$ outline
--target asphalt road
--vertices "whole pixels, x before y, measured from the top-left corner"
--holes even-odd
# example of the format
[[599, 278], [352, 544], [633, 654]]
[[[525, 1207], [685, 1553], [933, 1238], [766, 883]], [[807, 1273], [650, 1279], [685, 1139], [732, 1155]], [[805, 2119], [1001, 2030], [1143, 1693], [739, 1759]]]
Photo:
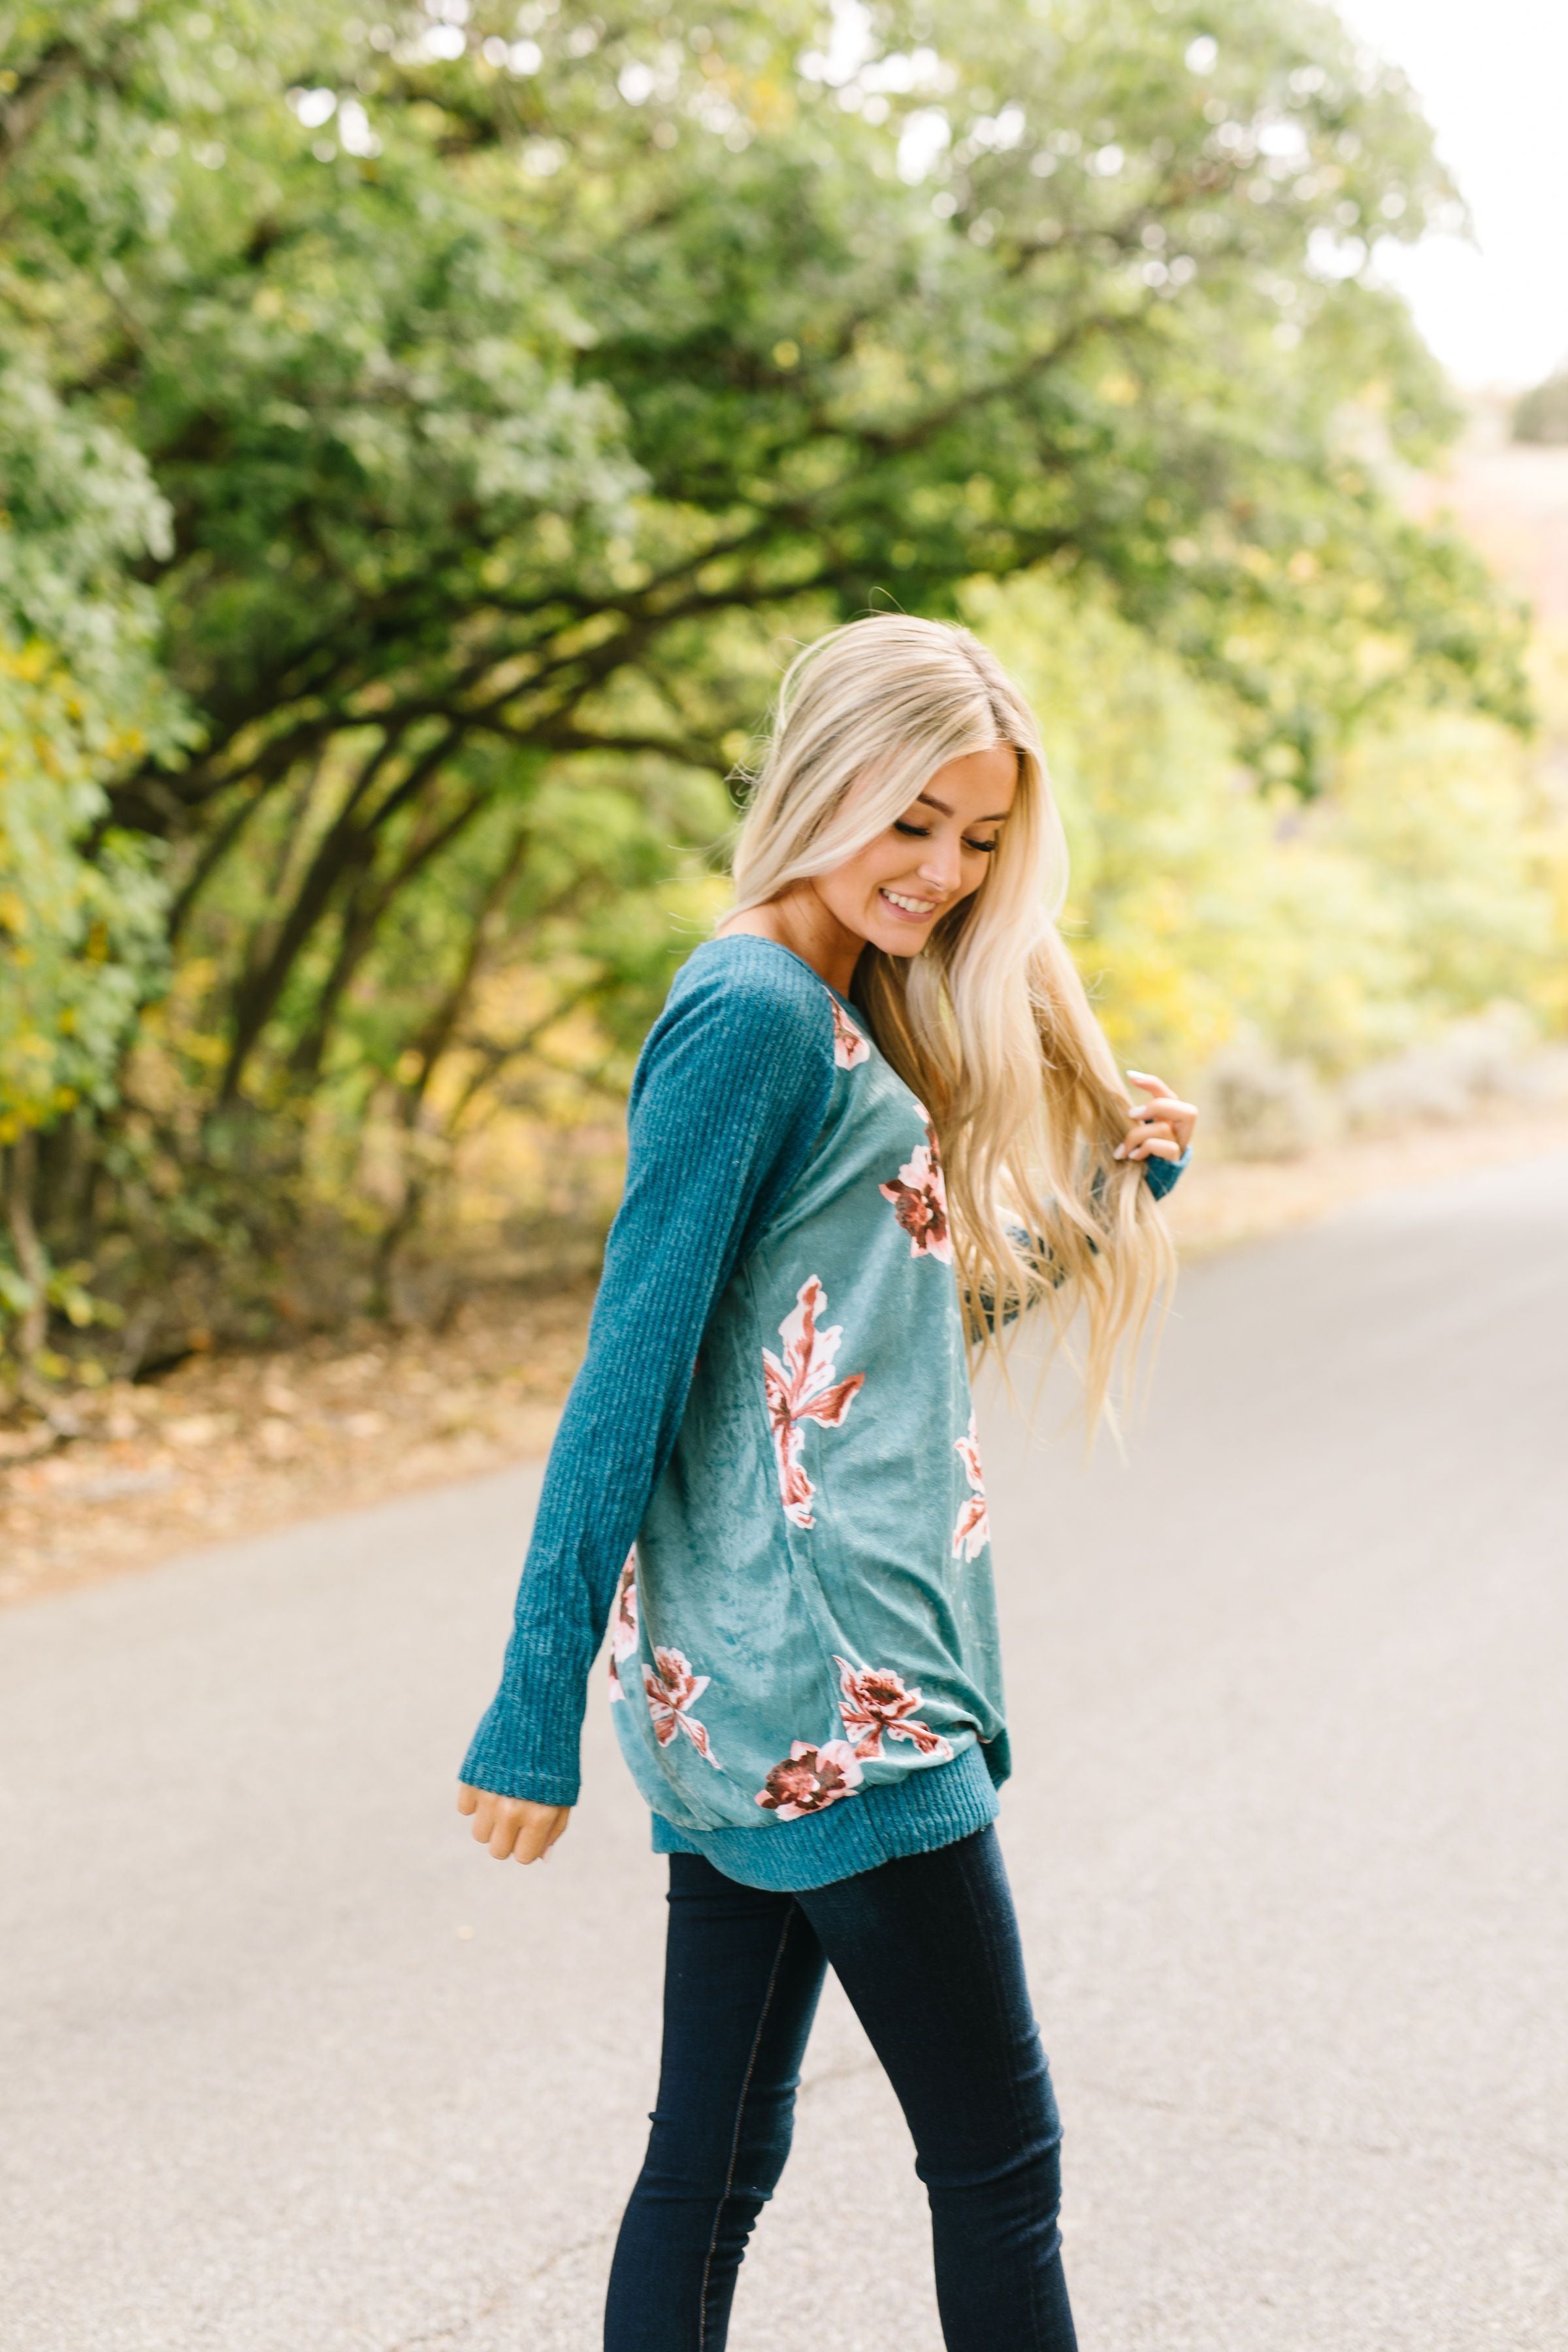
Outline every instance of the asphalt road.
[[[1189, 1271], [1131, 1468], [985, 1415], [1018, 1765], [1002, 1823], [1068, 2134], [1068, 2260], [1086, 2352], [1563, 2352], [1568, 2345], [1568, 1155], [1376, 1202]], [[606, 2257], [652, 2096], [662, 1911], [660, 1874], [595, 1693], [581, 1816], [543, 1871], [489, 1864], [451, 1811], [453, 1769], [489, 1686], [538, 1475], [528, 1469], [220, 1549], [10, 1613], [0, 1624], [0, 2345], [29, 2352], [593, 2352]], [[852, 2019], [834, 1994], [815, 2037], [794, 2159], [742, 2280], [731, 2352], [938, 2352], [922, 2203], [902, 2125]]]

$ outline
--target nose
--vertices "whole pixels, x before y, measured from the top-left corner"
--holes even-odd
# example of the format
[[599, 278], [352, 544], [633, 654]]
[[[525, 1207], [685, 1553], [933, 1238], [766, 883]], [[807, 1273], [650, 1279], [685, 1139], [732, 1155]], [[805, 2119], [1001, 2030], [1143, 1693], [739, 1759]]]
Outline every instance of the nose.
[[935, 892], [944, 897], [960, 887], [962, 873], [958, 844], [952, 839], [931, 839], [925, 846], [919, 868], [920, 877]]

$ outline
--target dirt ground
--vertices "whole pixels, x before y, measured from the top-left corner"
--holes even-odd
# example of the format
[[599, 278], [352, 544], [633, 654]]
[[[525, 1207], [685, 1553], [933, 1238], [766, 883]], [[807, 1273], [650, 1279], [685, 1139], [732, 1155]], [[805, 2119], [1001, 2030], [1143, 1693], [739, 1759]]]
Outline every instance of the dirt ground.
[[[161, 1380], [80, 1392], [66, 1402], [80, 1433], [63, 1442], [44, 1424], [0, 1429], [0, 1602], [13, 1602], [142, 1566], [205, 1542], [380, 1499], [544, 1453], [582, 1351], [593, 1286], [581, 1282], [545, 1296], [506, 1293], [466, 1303], [445, 1333], [392, 1332], [378, 1325], [267, 1354], [193, 1357]], [[1194, 1255], [1298, 1225], [1357, 1197], [1568, 1144], [1568, 1105], [1530, 1108], [1511, 1102], [1462, 1122], [1330, 1145], [1288, 1163], [1195, 1160], [1173, 1199], [1171, 1213], [1184, 1252]]]
[[593, 1286], [583, 1283], [544, 1297], [506, 1294], [465, 1304], [442, 1336], [369, 1326], [270, 1353], [194, 1356], [159, 1380], [79, 1392], [65, 1402], [83, 1433], [61, 1444], [46, 1427], [0, 1429], [0, 1603], [142, 1566], [205, 1541], [363, 1504], [546, 1451], [583, 1346]]

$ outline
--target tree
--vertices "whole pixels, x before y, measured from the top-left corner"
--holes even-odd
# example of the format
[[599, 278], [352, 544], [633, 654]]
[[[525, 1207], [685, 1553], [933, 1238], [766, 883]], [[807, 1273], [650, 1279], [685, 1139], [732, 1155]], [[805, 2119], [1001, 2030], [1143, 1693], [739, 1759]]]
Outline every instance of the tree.
[[[287, 1132], [286, 1105], [337, 1083], [353, 1104], [390, 1082], [431, 1100], [432, 1045], [451, 1054], [530, 875], [535, 796], [580, 771], [681, 814], [674, 851], [719, 829], [713, 794], [770, 691], [778, 642], [889, 597], [928, 613], [953, 610], [966, 580], [1041, 567], [1089, 583], [1235, 700], [1256, 770], [1317, 793], [1339, 746], [1387, 697], [1417, 689], [1518, 717], [1517, 633], [1476, 564], [1453, 541], [1405, 521], [1384, 484], [1384, 457], [1419, 459], [1452, 421], [1403, 307], [1370, 274], [1374, 236], [1415, 236], [1455, 201], [1408, 91], [1310, 0], [1114, 0], [1090, 12], [1068, 0], [714, 9], [635, 0], [612, 19], [552, 6], [395, 8], [368, 26], [310, 0], [210, 16], [162, 0], [133, 9], [84, 5], [16, 16], [7, 188], [16, 257], [3, 288], [5, 331], [46, 363], [61, 403], [142, 455], [172, 517], [168, 544], [138, 559], [195, 740], [104, 763], [113, 825], [164, 859], [175, 952], [210, 975], [187, 1064], [203, 1151], [249, 1106]], [[391, 1022], [365, 1018], [423, 907], [426, 967]], [[597, 962], [602, 1006], [625, 974]]]
[[114, 828], [100, 830], [92, 856], [85, 843], [105, 817], [104, 770], [179, 744], [179, 712], [155, 662], [152, 597], [126, 581], [124, 562], [167, 548], [165, 511], [142, 462], [112, 434], [63, 413], [47, 386], [22, 365], [0, 370], [0, 455], [7, 507], [0, 536], [0, 947], [6, 974], [0, 991], [0, 1175], [12, 1260], [0, 1259], [0, 1329], [15, 1322], [24, 1368], [37, 1367], [51, 1303], [85, 1321], [91, 1307], [72, 1272], [53, 1267], [38, 1229], [37, 1138], [81, 1104], [101, 1113], [114, 1103], [116, 1073], [140, 1006], [156, 988], [163, 965], [163, 895], [148, 845]]

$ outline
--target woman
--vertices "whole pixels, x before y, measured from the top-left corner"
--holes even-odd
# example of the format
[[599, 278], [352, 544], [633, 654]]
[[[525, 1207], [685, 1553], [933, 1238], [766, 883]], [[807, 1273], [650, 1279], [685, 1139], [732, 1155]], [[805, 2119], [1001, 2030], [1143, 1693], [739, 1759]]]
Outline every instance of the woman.
[[826, 1967], [835, 1968], [903, 2105], [931, 2203], [938, 2297], [949, 2352], [1061, 2352], [1074, 2341], [1057, 2234], [1059, 2132], [993, 1822], [1008, 1762], [984, 1500], [967, 1366], [1024, 1307], [1043, 1299], [1060, 1330], [1082, 1309], [1088, 1402], [1095, 1416], [1172, 1264], [1157, 1202], [1185, 1159], [1195, 1114], [1159, 1080], [1131, 1073], [1151, 1099], [1134, 1111], [1052, 919], [1065, 888], [1065, 852], [1031, 713], [992, 655], [961, 628], [881, 615], [833, 631], [790, 669], [734, 859], [735, 909], [680, 971], [632, 1087], [628, 1172], [581, 1370], [552, 1453], [500, 1689], [466, 1759], [458, 1803], [494, 1857], [532, 1863], [564, 1832], [576, 1792], [584, 1676], [609, 1622], [613, 1713], [671, 1873], [663, 2067], [647, 2155], [623, 2221], [607, 2297], [606, 2352], [721, 2352], [744, 2242], [785, 2161], [799, 2066]]

